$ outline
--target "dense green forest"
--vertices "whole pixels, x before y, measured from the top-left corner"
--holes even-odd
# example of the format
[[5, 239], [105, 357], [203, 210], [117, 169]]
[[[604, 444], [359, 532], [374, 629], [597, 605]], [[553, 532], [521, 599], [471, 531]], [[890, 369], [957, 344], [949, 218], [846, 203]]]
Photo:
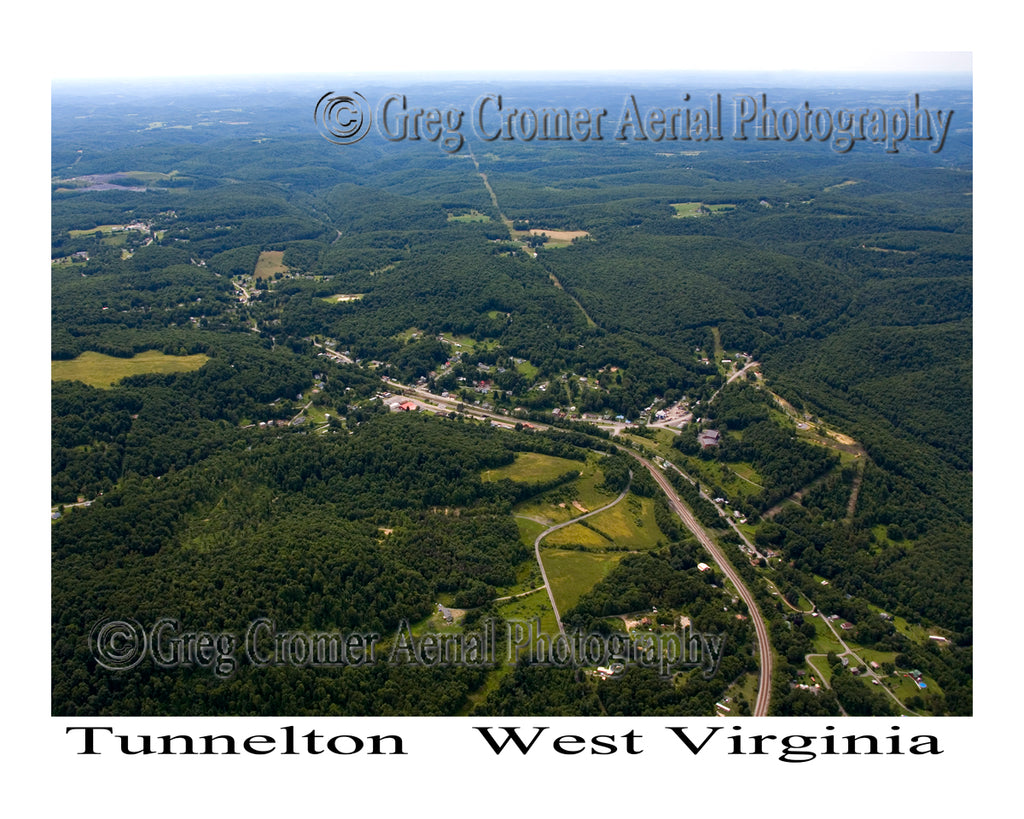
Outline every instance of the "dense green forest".
[[[537, 562], [514, 515], [552, 490], [580, 492], [573, 471], [535, 481], [482, 479], [527, 453], [578, 462], [611, 451], [609, 423], [672, 439], [661, 452], [697, 479], [669, 472], [677, 491], [750, 577], [854, 623], [858, 641], [938, 680], [942, 693], [918, 698], [919, 712], [970, 714], [972, 621], [972, 147], [969, 127], [954, 131], [940, 154], [909, 145], [895, 156], [867, 143], [840, 157], [821, 144], [528, 143], [474, 141], [453, 155], [431, 144], [368, 138], [355, 146], [331, 146], [307, 122], [318, 92], [284, 87], [231, 98], [246, 113], [226, 115], [216, 89], [170, 98], [56, 88], [53, 95], [51, 358], [61, 364], [97, 353], [113, 372], [142, 352], [208, 357], [199, 369], [53, 382], [51, 393], [53, 712], [57, 714], [340, 714], [713, 713], [716, 702], [757, 672], [749, 624], [723, 613], [715, 578], [694, 568], [703, 558], [648, 478], [634, 476], [633, 496], [658, 499], [656, 548], [623, 557], [562, 613], [567, 627], [608, 632], [621, 614], [655, 608], [684, 612], [705, 631], [728, 634], [718, 677], [654, 678], [638, 667], [599, 685], [576, 669], [446, 667], [240, 668], [224, 678], [198, 666], [107, 671], [90, 654], [90, 631], [103, 619], [159, 620], [238, 634], [260, 617], [294, 630], [362, 630], [388, 634], [436, 615], [438, 601], [466, 611], [460, 634], [503, 616], [495, 600], [528, 591]], [[848, 675], [818, 695], [793, 687], [816, 643], [810, 617], [761, 597], [779, 662], [773, 713], [886, 713], [893, 704]], [[392, 392], [417, 386], [453, 402], [435, 414], [388, 411]], [[725, 495], [766, 560], [747, 561], [713, 497]], [[454, 402], [519, 418], [515, 431], [467, 419]], [[629, 460], [608, 457], [601, 486], [613, 493], [629, 484]], [[949, 639], [943, 647], [896, 632], [879, 610]], [[679, 405], [692, 422], [655, 433], [655, 411]], [[576, 88], [575, 105], [618, 99], [621, 88]], [[524, 100], [565, 95], [560, 86], [522, 86]], [[938, 92], [969, 121], [970, 93]], [[579, 231], [571, 240], [544, 242], [528, 230]], [[423, 100], [450, 99], [448, 88], [424, 85]], [[757, 375], [737, 379], [736, 361], [757, 363]], [[706, 429], [722, 435], [710, 448], [697, 437]], [[652, 89], [651, 100], [672, 98], [668, 87]], [[701, 204], [690, 216], [677, 213], [679, 203]], [[850, 100], [883, 92], [842, 90]]]

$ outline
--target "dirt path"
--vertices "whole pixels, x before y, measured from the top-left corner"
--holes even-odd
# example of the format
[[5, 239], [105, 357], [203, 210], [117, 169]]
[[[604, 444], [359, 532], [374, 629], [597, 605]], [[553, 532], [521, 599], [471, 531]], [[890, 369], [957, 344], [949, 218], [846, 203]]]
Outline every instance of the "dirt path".
[[848, 504], [846, 517], [844, 522], [848, 525], [852, 524], [855, 511], [863, 478], [865, 463], [865, 459], [861, 458], [858, 463], [858, 470], [852, 485], [850, 498]]
[[542, 585], [526, 591], [511, 595], [495, 598], [490, 602], [499, 602], [518, 599], [545, 589], [545, 586]]
[[[536, 252], [530, 249], [516, 237], [512, 221], [504, 215], [500, 207], [497, 197], [486, 176], [480, 169], [479, 163], [470, 148], [469, 154], [476, 170], [489, 194], [493, 205], [500, 219], [508, 231], [511, 240], [521, 246], [536, 259]], [[548, 271], [549, 277], [557, 288], [565, 292], [582, 313], [589, 327], [594, 328], [598, 326], [575, 297], [568, 293], [554, 274]], [[545, 231], [550, 234], [557, 233], [557, 231]]]

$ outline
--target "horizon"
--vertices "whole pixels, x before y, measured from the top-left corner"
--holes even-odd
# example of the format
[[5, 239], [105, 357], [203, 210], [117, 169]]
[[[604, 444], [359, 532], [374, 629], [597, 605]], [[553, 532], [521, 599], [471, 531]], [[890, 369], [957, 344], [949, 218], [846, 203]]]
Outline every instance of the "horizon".
[[842, 70], [793, 70], [777, 68], [743, 70], [699, 69], [640, 69], [628, 71], [566, 69], [555, 71], [509, 71], [497, 69], [483, 72], [437, 71], [372, 71], [352, 72], [342, 75], [336, 72], [223, 73], [108, 77], [56, 77], [51, 80], [51, 93], [112, 92], [136, 89], [152, 90], [194, 88], [212, 92], [222, 89], [236, 89], [275, 83], [280, 90], [337, 80], [373, 84], [403, 83], [411, 87], [452, 83], [469, 86], [498, 82], [514, 85], [623, 85], [635, 82], [653, 86], [673, 85], [684, 82], [707, 84], [753, 83], [782, 88], [891, 88], [909, 82], [927, 82], [931, 88], [973, 91], [974, 78], [973, 69], [944, 69], [930, 68], [893, 70], [877, 69]]

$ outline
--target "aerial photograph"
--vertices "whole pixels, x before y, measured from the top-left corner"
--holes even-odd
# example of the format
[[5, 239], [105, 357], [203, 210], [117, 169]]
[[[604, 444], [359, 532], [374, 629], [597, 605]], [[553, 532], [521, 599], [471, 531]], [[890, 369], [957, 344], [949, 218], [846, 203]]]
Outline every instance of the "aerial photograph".
[[[47, 7], [10, 75], [8, 322], [8, 586], [8, 771], [23, 796], [80, 816], [335, 812], [434, 819], [471, 811], [500, 819], [635, 812], [865, 815], [886, 811], [958, 818], [1014, 783], [1014, 487], [1019, 445], [1004, 412], [1015, 404], [1017, 96], [1002, 78], [1018, 76], [1009, 31], [957, 6], [828, 8], [811, 2], [602, 6], [577, 2], [476, 6], [329, 4], [314, 0], [261, 8], [183, 0], [171, 7]], [[49, 413], [32, 400], [47, 389]]]
[[972, 715], [972, 432], [973, 101], [970, 69], [897, 74], [785, 74], [697, 71], [519, 76], [259, 76], [196, 80], [54, 80], [51, 103], [51, 711], [53, 716], [818, 716], [823, 718]]

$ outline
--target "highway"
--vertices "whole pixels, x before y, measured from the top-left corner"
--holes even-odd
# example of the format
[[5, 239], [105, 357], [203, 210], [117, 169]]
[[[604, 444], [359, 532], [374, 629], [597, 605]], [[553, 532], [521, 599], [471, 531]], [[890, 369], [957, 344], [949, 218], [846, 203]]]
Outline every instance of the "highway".
[[[760, 671], [758, 692], [753, 711], [753, 716], [767, 716], [770, 704], [773, 657], [766, 625], [754, 597], [734, 568], [677, 494], [665, 475], [651, 462], [628, 447], [619, 445], [620, 450], [629, 454], [646, 467], [667, 497], [671, 506], [687, 527], [710, 554], [712, 559], [734, 586], [746, 605], [756, 633]], [[403, 391], [408, 396], [415, 396], [422, 404], [425, 397], [435, 405], [424, 407], [429, 410], [445, 412], [453, 410], [461, 402], [451, 399], [444, 399], [423, 389], [408, 386], [388, 379], [383, 379], [391, 388]], [[465, 414], [512, 425], [521, 420], [466, 405]], [[553, 428], [545, 424], [532, 422], [532, 426], [539, 431]], [[535, 543], [539, 563], [539, 537]], [[561, 628], [557, 607], [554, 615]], [[541, 563], [542, 577], [545, 571]]]
[[715, 563], [732, 583], [746, 605], [757, 636], [760, 671], [759, 688], [753, 712], [753, 716], [767, 716], [771, 698], [772, 654], [766, 625], [757, 604], [748, 588], [722, 552], [679, 497], [664, 474], [651, 462], [627, 448], [622, 448], [646, 467], [667, 497], [671, 506], [685, 524], [709, 553]]

